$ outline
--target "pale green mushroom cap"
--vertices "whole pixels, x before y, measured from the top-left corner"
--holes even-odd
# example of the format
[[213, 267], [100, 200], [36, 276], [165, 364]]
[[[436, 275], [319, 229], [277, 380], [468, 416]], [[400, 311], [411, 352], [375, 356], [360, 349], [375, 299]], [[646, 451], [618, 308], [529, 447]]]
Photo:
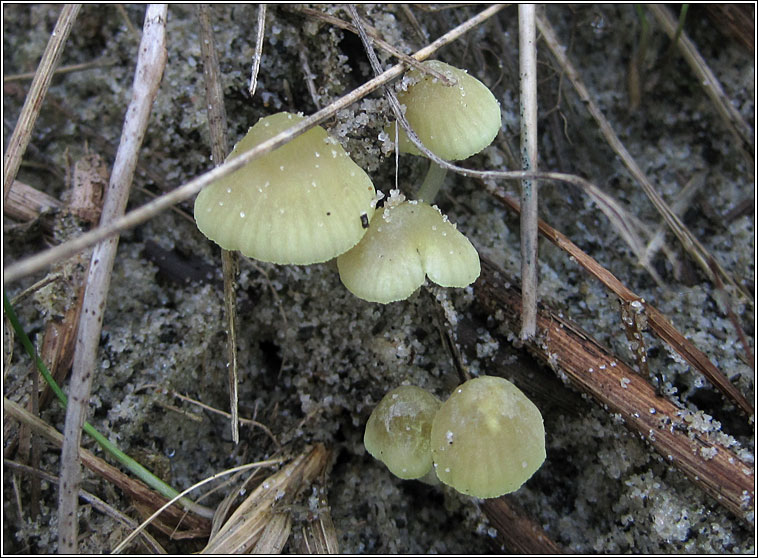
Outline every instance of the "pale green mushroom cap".
[[348, 290], [356, 296], [367, 301], [385, 303], [406, 299], [424, 282], [426, 276], [435, 283], [444, 287], [465, 287], [474, 282], [480, 274], [480, 263], [477, 251], [470, 242], [437, 208], [421, 202], [402, 201], [396, 204], [388, 203], [374, 218], [366, 234], [358, 245], [338, 258], [337, 262], [341, 280]]
[[545, 460], [545, 434], [542, 417], [537, 407], [512, 383], [500, 377], [480, 376], [460, 385], [440, 408], [433, 422], [430, 442], [435, 471], [440, 481], [463, 493], [480, 498], [493, 498], [517, 490], [536, 472]]
[[[280, 264], [310, 264], [329, 260], [353, 247], [363, 236], [374, 211], [372, 206], [375, 190], [369, 176], [352, 161], [340, 144], [319, 127], [314, 127], [278, 149], [255, 159], [244, 167], [204, 188], [196, 199], [194, 213], [198, 228], [209, 238], [227, 250], [240, 250], [244, 255], [263, 261]], [[304, 117], [283, 112], [260, 119], [235, 147], [228, 158], [233, 158], [294, 125]]]
[[368, 452], [375, 458], [383, 462], [393, 474], [403, 479], [415, 479], [423, 477], [432, 470], [432, 458], [429, 443], [432, 421], [441, 403], [433, 394], [414, 386], [401, 386], [387, 393], [373, 411], [367, 423], [364, 438], [364, 444]]
[[[465, 71], [436, 60], [430, 60], [422, 64], [454, 80], [456, 84], [448, 86], [438, 79], [415, 70], [409, 71], [408, 76], [411, 83], [405, 91], [398, 92], [398, 100], [406, 106], [406, 118], [411, 127], [425, 146], [442, 159], [450, 161], [462, 160], [481, 151], [493, 141], [501, 126], [501, 116], [499, 103], [487, 87]], [[401, 128], [399, 134], [399, 148], [401, 152], [416, 155], [422, 155]], [[396, 123], [392, 123], [388, 129], [389, 138], [394, 141]]]

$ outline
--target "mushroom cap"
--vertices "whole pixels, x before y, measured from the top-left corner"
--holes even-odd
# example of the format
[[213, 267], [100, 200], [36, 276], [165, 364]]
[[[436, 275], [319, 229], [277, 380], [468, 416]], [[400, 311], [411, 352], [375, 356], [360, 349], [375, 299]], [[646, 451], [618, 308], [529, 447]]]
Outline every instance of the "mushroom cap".
[[435, 208], [421, 202], [403, 202], [396, 205], [386, 204], [380, 216], [375, 216], [366, 234], [356, 247], [338, 257], [337, 262], [341, 280], [348, 290], [356, 296], [367, 301], [385, 303], [406, 299], [423, 283], [426, 275], [433, 282], [444, 287], [465, 287], [476, 280], [480, 272], [480, 264], [477, 251], [466, 237]]
[[500, 377], [482, 376], [468, 381], [458, 387], [445, 403], [441, 406], [434, 419], [431, 432], [431, 448], [436, 474], [442, 482], [465, 494], [481, 498], [491, 498], [515, 491], [537, 471], [545, 459], [545, 434], [542, 417], [537, 407], [512, 383]]
[[[448, 86], [432, 76], [413, 70], [408, 73], [409, 78], [416, 81], [404, 91], [398, 92], [398, 100], [406, 106], [406, 118], [414, 131], [425, 146], [442, 159], [451, 161], [462, 160], [481, 151], [493, 141], [501, 126], [500, 106], [493, 94], [482, 82], [462, 70], [437, 60], [430, 60], [422, 64], [456, 81], [454, 85]], [[423, 155], [408, 138], [402, 128], [399, 132], [399, 148], [401, 152], [416, 155]], [[396, 123], [392, 122], [388, 130], [390, 138], [394, 140]]]
[[[209, 238], [226, 250], [240, 250], [244, 255], [263, 261], [280, 264], [311, 264], [329, 260], [353, 247], [365, 233], [364, 223], [373, 215], [372, 201], [375, 195], [375, 189], [368, 175], [352, 161], [339, 143], [318, 125], [275, 150], [255, 159], [242, 168], [204, 188], [196, 198], [194, 213], [198, 228]], [[304, 117], [283, 112], [260, 119], [234, 148], [227, 159], [234, 158], [292, 126]]]
[[364, 444], [368, 452], [375, 458], [383, 462], [393, 474], [403, 479], [414, 479], [423, 477], [432, 470], [432, 458], [429, 443], [432, 421], [441, 404], [435, 396], [419, 387], [411, 386], [401, 386], [387, 393], [373, 411], [367, 423], [364, 438]]

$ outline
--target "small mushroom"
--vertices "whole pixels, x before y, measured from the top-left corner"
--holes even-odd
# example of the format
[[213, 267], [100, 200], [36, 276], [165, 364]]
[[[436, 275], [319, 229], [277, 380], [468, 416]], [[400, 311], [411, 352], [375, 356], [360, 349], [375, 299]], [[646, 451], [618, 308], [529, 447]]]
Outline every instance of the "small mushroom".
[[[412, 129], [427, 148], [440, 158], [450, 161], [462, 160], [481, 151], [493, 141], [501, 126], [500, 106], [493, 94], [484, 84], [464, 71], [437, 60], [432, 60], [422, 63], [429, 68], [435, 70], [453, 81], [454, 85], [447, 85], [438, 79], [414, 69], [406, 75], [410, 83], [405, 90], [398, 93], [398, 100], [406, 106], [405, 116]], [[431, 203], [445, 178], [446, 170], [430, 160], [429, 170], [416, 198]], [[422, 155], [401, 128], [398, 135], [399, 152]], [[387, 128], [390, 138], [395, 138], [395, 122]]]
[[[197, 225], [201, 232], [225, 249], [241, 251], [244, 255], [263, 261], [280, 264], [311, 264], [329, 260], [355, 246], [366, 232], [364, 225], [372, 218], [375, 189], [368, 175], [352, 161], [340, 144], [320, 127], [314, 127], [283, 146], [254, 160], [244, 167], [204, 188], [197, 197], [194, 212]], [[260, 119], [234, 148], [228, 159], [234, 158], [292, 126], [304, 117], [283, 112]]]
[[470, 380], [459, 386], [440, 408], [433, 421], [430, 442], [435, 471], [440, 481], [463, 493], [480, 498], [493, 498], [517, 490], [536, 472], [545, 460], [545, 434], [542, 417], [537, 407], [512, 383], [500, 377], [482, 376]]
[[[428, 60], [424, 65], [448, 77], [454, 84], [448, 86], [438, 79], [414, 69], [406, 74], [411, 83], [406, 90], [398, 93], [398, 100], [406, 106], [406, 119], [423, 144], [440, 158], [451, 161], [462, 160], [482, 150], [493, 141], [501, 126], [500, 106], [493, 94], [484, 84], [463, 70], [437, 60]], [[401, 129], [399, 135], [399, 148], [401, 152], [422, 155]], [[395, 138], [394, 122], [389, 129], [390, 138]]]
[[405, 197], [393, 190], [380, 215], [373, 219], [365, 236], [354, 248], [338, 257], [337, 262], [341, 280], [348, 290], [356, 296], [367, 301], [385, 303], [406, 299], [424, 282], [426, 276], [435, 283], [444, 287], [465, 287], [475, 281], [480, 272], [480, 263], [477, 251], [466, 237], [436, 208], [422, 202], [405, 201]]
[[432, 394], [418, 387], [412, 386], [401, 386], [387, 393], [373, 411], [367, 423], [364, 436], [364, 446], [373, 457], [383, 462], [393, 474], [403, 479], [417, 479], [423, 477], [432, 471], [432, 458], [429, 443], [432, 421], [440, 405], [440, 401]]

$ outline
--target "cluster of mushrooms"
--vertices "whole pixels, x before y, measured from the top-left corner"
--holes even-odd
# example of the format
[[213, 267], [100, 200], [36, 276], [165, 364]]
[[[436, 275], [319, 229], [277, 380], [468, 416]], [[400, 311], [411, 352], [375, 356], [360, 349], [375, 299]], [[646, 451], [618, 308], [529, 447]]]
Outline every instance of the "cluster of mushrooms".
[[[382, 208], [371, 179], [324, 129], [318, 126], [203, 189], [196, 199], [194, 212], [198, 229], [225, 250], [238, 250], [248, 257], [277, 264], [315, 264], [336, 258], [341, 281], [353, 295], [371, 302], [387, 303], [407, 299], [427, 278], [443, 287], [466, 287], [476, 280], [480, 272], [479, 254], [467, 238], [432, 203], [446, 172], [433, 162], [414, 201], [392, 189]], [[462, 493], [486, 499], [517, 490], [545, 460], [544, 430], [540, 411], [513, 384], [501, 378], [480, 377], [459, 386], [444, 404], [426, 390], [405, 385], [387, 394], [369, 418], [364, 439], [365, 448], [399, 477], [446, 483]], [[406, 108], [405, 117], [423, 144], [442, 160], [462, 160], [484, 149], [493, 141], [501, 125], [500, 105], [487, 87], [464, 71], [438, 61], [427, 61], [424, 65], [446, 77], [451, 85], [416, 70], [409, 72], [406, 87], [397, 97]], [[228, 156], [233, 159], [292, 126], [304, 117], [284, 112], [261, 118]], [[422, 155], [395, 122], [386, 131], [398, 140], [399, 152]]]
[[[427, 278], [443, 287], [466, 287], [475, 281], [480, 273], [479, 257], [471, 242], [430, 203], [445, 175], [433, 164], [416, 200], [407, 200], [394, 189], [382, 208], [376, 208], [379, 197], [368, 175], [352, 161], [339, 142], [328, 136], [324, 128], [316, 127], [203, 189], [196, 199], [194, 213], [198, 229], [225, 250], [238, 250], [244, 255], [267, 263], [308, 265], [336, 258], [341, 281], [352, 294], [371, 302], [387, 303], [407, 299]], [[415, 70], [408, 73], [408, 87], [397, 96], [406, 107], [406, 118], [424, 145], [443, 160], [458, 160], [474, 155], [492, 142], [501, 126], [499, 103], [485, 85], [463, 71], [438, 61], [428, 61], [424, 65], [447, 76], [453, 86]], [[288, 128], [304, 117], [284, 112], [261, 118], [235, 147], [227, 159], [238, 156]], [[401, 152], [420, 154], [400, 129], [398, 145]]]
[[393, 474], [403, 479], [418, 479], [435, 485], [437, 479], [464, 494], [480, 498], [493, 498], [518, 490], [539, 468], [546, 458], [544, 425], [540, 410], [513, 384], [501, 377], [481, 376], [470, 380], [456, 388], [444, 404], [432, 394], [416, 386], [401, 386], [387, 393], [371, 414], [365, 429], [364, 446], [371, 455], [385, 464]]

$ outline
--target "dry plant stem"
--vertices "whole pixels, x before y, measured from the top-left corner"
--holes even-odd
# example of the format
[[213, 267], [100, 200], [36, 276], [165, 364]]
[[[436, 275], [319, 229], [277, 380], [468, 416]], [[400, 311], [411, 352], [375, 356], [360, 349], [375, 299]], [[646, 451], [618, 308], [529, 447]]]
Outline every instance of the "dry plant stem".
[[[222, 164], [228, 152], [227, 123], [217, 55], [210, 17], [210, 9], [208, 5], [198, 4], [197, 11], [200, 27], [200, 40], [203, 63], [212, 157], [217, 167]], [[239, 443], [238, 385], [238, 376], [235, 279], [237, 271], [238, 261], [236, 253], [222, 249], [222, 265], [224, 281], [224, 299], [227, 324], [227, 364], [229, 384], [232, 440], [235, 444]], [[265, 4], [259, 7], [259, 28], [262, 28], [265, 17]], [[254, 67], [253, 81], [251, 83], [251, 94], [254, 93], [254, 86], [258, 68]], [[254, 59], [260, 60], [260, 51]]]
[[498, 540], [505, 546], [507, 550], [515, 554], [528, 555], [549, 555], [564, 554], [565, 550], [555, 543], [536, 522], [531, 519], [518, 507], [510, 496], [506, 495], [498, 498], [485, 499], [481, 506], [485, 514], [498, 531]]
[[257, 87], [257, 80], [259, 72], [262, 55], [263, 43], [265, 32], [266, 4], [260, 4], [258, 7], [255, 52], [253, 56], [251, 74], [251, 79], [249, 87], [249, 91], [251, 98], [254, 94]]
[[[749, 522], [754, 504], [754, 469], [752, 464], [743, 463], [733, 451], [709, 440], [707, 435], [694, 429], [690, 430], [687, 419], [692, 413], [678, 408], [669, 400], [658, 395], [650, 384], [573, 323], [548, 310], [539, 310], [537, 318], [538, 333], [535, 340], [527, 340], [525, 344], [532, 354], [544, 363], [561, 372], [574, 387], [594, 398], [610, 413], [619, 415], [627, 427], [649, 443], [666, 461], [687, 475], [691, 481], [737, 517]], [[482, 273], [475, 286], [475, 295], [484, 308], [492, 315], [501, 310], [505, 322], [515, 328], [519, 322], [521, 311], [521, 297], [516, 287], [502, 288], [506, 274], [486, 259], [482, 259]]]
[[[30, 257], [5, 268], [3, 280], [6, 285], [49, 266], [105, 239], [144, 222], [196, 194], [205, 186], [239, 169], [255, 159], [283, 145], [309, 129], [332, 117], [340, 110], [349, 106], [404, 73], [406, 65], [399, 63], [379, 75], [284, 131], [269, 139], [243, 154], [138, 208], [108, 224], [103, 225], [73, 240]], [[502, 9], [503, 5], [495, 5], [485, 9], [414, 54], [416, 60], [423, 61], [443, 47], [493, 16]], [[538, 177], [588, 184], [582, 178], [553, 172], [553, 176], [541, 175]], [[503, 177], [518, 179], [525, 177], [527, 173], [515, 172]], [[466, 168], [446, 166], [463, 174], [470, 173]]]
[[[676, 45], [714, 105], [718, 113], [744, 150], [750, 155], [754, 150], [754, 135], [750, 127], [727, 97], [720, 83], [696, 48], [694, 44], [685, 33], [681, 32]], [[678, 31], [678, 22], [664, 5], [648, 4], [647, 8], [651, 11], [668, 36], [673, 39]]]
[[[84, 448], [80, 448], [80, 457], [83, 464], [94, 473], [100, 476], [118, 487], [131, 498], [154, 508], [158, 505], [168, 501], [165, 497], [152, 490], [141, 481], [131, 478]], [[39, 418], [32, 415], [16, 403], [4, 398], [3, 403], [3, 409], [7, 416], [31, 427], [33, 431], [47, 440], [57, 447], [61, 447], [63, 443], [63, 437], [59, 432]], [[213, 510], [194, 504], [193, 511], [198, 513], [186, 513], [179, 505], [171, 506], [166, 513], [166, 517], [197, 533], [210, 531], [210, 523], [209, 519], [213, 517]]]
[[[584, 252], [564, 235], [541, 220], [538, 223], [540, 232], [552, 243], [572, 257], [587, 271], [601, 282], [625, 303], [640, 302], [647, 317], [647, 324], [653, 332], [670, 346], [692, 366], [728, 397], [750, 418], [754, 413], [754, 407], [747, 399], [709, 359], [703, 352], [698, 349], [678, 331], [664, 315], [654, 307], [644, 302], [642, 298], [630, 290], [610, 272]], [[513, 211], [520, 211], [518, 202], [499, 188], [490, 188], [491, 193]]]
[[[610, 124], [590, 95], [580, 78], [578, 73], [565, 54], [565, 48], [561, 46], [551, 25], [543, 15], [539, 14], [537, 18], [537, 26], [558, 64], [574, 86], [577, 93], [598, 125], [601, 132], [612, 149], [619, 156], [674, 234], [679, 240], [683, 247], [692, 257], [713, 283], [714, 273], [708, 263], [711, 256], [664, 201], [615, 133]], [[752, 296], [743, 289], [717, 262], [716, 269], [724, 281], [736, 287], [752, 303]], [[639, 246], [631, 245], [642, 265], [648, 266], [649, 262], [645, 261], [645, 253]]]
[[[537, 91], [537, 66], [535, 20], [535, 6], [531, 4], [518, 4], [519, 30], [520, 102], [521, 141], [521, 168], [528, 171], [536, 171], [538, 167]], [[521, 205], [520, 234], [523, 310], [520, 337], [524, 339], [532, 338], [536, 331], [536, 316], [538, 289], [538, 235], [537, 226], [538, 204], [538, 181], [528, 179], [521, 182]]]
[[[94, 247], [83, 302], [72, 372], [61, 456], [61, 465], [58, 518], [59, 522], [59, 553], [76, 553], [78, 528], [78, 493], [80, 482], [79, 450], [82, 426], [86, 416], [112, 268], [119, 239], [115, 236]], [[153, 101], [157, 94], [166, 61], [165, 30], [167, 5], [148, 5], [136, 69], [132, 97], [126, 115], [120, 143], [103, 207], [101, 222], [107, 223], [124, 214], [140, 148], [147, 126]]]
[[[85, 490], [81, 489], [78, 496], [93, 506], [98, 511], [115, 519], [127, 528], [132, 529], [136, 528], [138, 524], [133, 520], [94, 495]], [[21, 463], [5, 459], [4, 465], [46, 481], [53, 484], [58, 484], [59, 480], [56, 476], [34, 467], [30, 467]], [[143, 541], [149, 551], [156, 554], [166, 554], [165, 549], [148, 533], [142, 533]]]
[[[702, 188], [706, 182], [707, 172], [698, 172], [687, 183], [678, 194], [676, 199], [671, 206], [672, 210], [680, 217], [690, 205], [693, 198]], [[645, 249], [645, 259], [649, 262], [663, 245], [665, 238], [666, 227], [660, 224], [652, 236]], [[671, 263], [676, 266], [676, 262]]]
[[33, 129], [44, 99], [52, 79], [53, 73], [60, 60], [64, 46], [81, 7], [81, 4], [65, 4], [62, 9], [54, 29], [43, 54], [12, 135], [8, 143], [4, 158], [4, 193], [3, 200], [5, 201], [18, 171], [22, 158], [30, 140]]

